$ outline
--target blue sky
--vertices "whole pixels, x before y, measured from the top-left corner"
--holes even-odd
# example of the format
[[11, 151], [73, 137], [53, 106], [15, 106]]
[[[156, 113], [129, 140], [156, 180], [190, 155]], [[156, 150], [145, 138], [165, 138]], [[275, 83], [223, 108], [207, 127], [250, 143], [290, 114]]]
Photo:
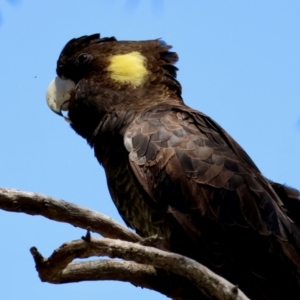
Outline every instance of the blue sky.
[[[22, 0], [8, 1], [0, 0], [0, 43], [1, 47], [0, 64], [0, 135], [1, 139], [0, 174], [0, 186], [42, 193], [76, 203], [102, 212], [117, 220], [121, 221], [107, 191], [104, 174], [85, 141], [74, 133], [63, 119], [58, 117], [49, 110], [45, 101], [45, 91], [50, 81], [55, 75], [56, 60], [64, 44], [71, 38], [99, 32], [104, 36], [114, 36], [120, 39], [136, 40], [162, 38], [172, 45], [180, 57], [178, 78], [183, 86], [183, 94], [186, 104], [211, 116], [239, 142], [253, 159], [265, 176], [271, 179], [300, 189], [300, 122], [300, 1], [251, 0], [150, 0], [30, 1]], [[1, 269], [0, 298], [12, 300], [21, 299], [74, 299], [132, 299], [167, 299], [160, 294], [134, 287], [128, 283], [106, 282], [96, 282], [61, 285], [52, 285], [40, 282], [28, 249], [34, 245], [47, 257], [54, 249], [66, 241], [80, 238], [85, 232], [66, 224], [58, 223], [42, 218], [0, 211], [1, 233], [0, 261]]]

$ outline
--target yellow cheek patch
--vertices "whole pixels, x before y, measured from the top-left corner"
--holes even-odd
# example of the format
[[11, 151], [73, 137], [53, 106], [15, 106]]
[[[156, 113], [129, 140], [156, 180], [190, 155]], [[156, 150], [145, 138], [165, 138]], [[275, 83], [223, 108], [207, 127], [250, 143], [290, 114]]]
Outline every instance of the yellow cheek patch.
[[148, 71], [146, 68], [146, 58], [138, 52], [134, 51], [126, 54], [122, 54], [116, 55], [110, 57], [110, 63], [107, 69], [110, 73], [111, 78], [116, 81], [123, 84], [131, 84], [136, 87], [141, 85], [147, 80]]

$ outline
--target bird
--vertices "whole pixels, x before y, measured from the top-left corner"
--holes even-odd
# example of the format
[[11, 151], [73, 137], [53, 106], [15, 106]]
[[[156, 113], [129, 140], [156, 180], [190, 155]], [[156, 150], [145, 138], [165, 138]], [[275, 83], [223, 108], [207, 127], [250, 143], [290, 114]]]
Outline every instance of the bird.
[[239, 144], [212, 118], [186, 105], [182, 97], [182, 86], [176, 78], [178, 55], [171, 50], [171, 46], [160, 39], [137, 41], [120, 41], [113, 37], [101, 37], [99, 33], [71, 39], [63, 48], [57, 61], [56, 71], [57, 75], [50, 83], [46, 95], [47, 103], [51, 110], [64, 117], [76, 133], [83, 137], [92, 148], [98, 161], [104, 168], [111, 197], [126, 225], [145, 238], [157, 235], [163, 239], [170, 251], [184, 255], [197, 261], [241, 288], [250, 299], [261, 300], [300, 299], [300, 192], [294, 188], [274, 182], [266, 178]]

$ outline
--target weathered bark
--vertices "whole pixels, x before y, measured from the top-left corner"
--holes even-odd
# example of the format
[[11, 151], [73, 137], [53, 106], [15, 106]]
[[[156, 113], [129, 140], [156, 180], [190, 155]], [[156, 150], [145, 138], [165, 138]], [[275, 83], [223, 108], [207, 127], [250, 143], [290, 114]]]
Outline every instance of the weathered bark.
[[53, 220], [60, 222], [68, 223], [77, 227], [98, 233], [105, 237], [119, 239], [127, 241], [141, 241], [141, 237], [104, 214], [85, 208], [81, 206], [57, 199], [41, 194], [10, 189], [0, 188], [0, 208], [7, 211], [14, 212], [25, 213], [31, 215], [40, 215]]
[[[37, 270], [42, 281], [53, 283], [64, 283], [91, 280], [113, 280], [126, 281], [138, 286], [152, 289], [179, 300], [190, 300], [203, 299], [203, 295], [211, 295], [211, 299], [228, 300], [249, 300], [239, 289], [221, 277], [215, 274], [207, 268], [192, 259], [173, 253], [146, 246], [140, 244], [142, 238], [136, 234], [105, 215], [96, 212], [61, 200], [57, 200], [45, 195], [8, 189], [0, 188], [0, 209], [13, 212], [21, 212], [33, 215], [40, 215], [53, 220], [66, 223], [98, 233], [109, 238], [92, 238], [88, 235], [83, 239], [66, 243], [54, 251], [50, 258], [44, 258], [34, 246], [30, 249], [35, 261]], [[112, 260], [100, 260], [77, 262], [71, 262], [76, 258], [87, 258], [93, 256], [108, 256], [112, 258], [121, 258], [126, 261]]]

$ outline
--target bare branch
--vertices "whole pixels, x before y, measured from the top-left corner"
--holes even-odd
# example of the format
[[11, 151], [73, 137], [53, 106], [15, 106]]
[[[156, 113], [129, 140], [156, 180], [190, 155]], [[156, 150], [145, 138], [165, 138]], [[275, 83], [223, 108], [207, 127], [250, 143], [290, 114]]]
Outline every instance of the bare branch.
[[40, 215], [53, 220], [66, 223], [88, 230], [98, 233], [105, 237], [125, 240], [126, 241], [140, 241], [141, 237], [104, 214], [102, 214], [75, 204], [70, 203], [62, 200], [58, 200], [48, 196], [41, 194], [10, 189], [0, 188], [0, 208], [7, 211], [23, 213], [34, 215]]
[[55, 274], [49, 272], [49, 267], [38, 267], [39, 275], [42, 281], [59, 284], [84, 281], [109, 280], [128, 282], [137, 287], [147, 288], [161, 293], [171, 298], [178, 300], [199, 300], [202, 294], [197, 288], [190, 283], [187, 282], [184, 289], [183, 288], [179, 289], [176, 281], [176, 283], [168, 276], [157, 270], [151, 266], [139, 264], [131, 262], [116, 260], [94, 260], [96, 261], [76, 262], [69, 264], [66, 268]]
[[[185, 300], [206, 299], [203, 295], [211, 295], [213, 299], [232, 300], [248, 300], [244, 294], [234, 286], [205, 267], [193, 260], [183, 256], [149, 247], [134, 242], [141, 242], [142, 238], [136, 234], [105, 215], [80, 206], [40, 194], [9, 189], [0, 188], [0, 209], [8, 211], [26, 213], [32, 215], [40, 215], [53, 220], [67, 223], [88, 230], [99, 233], [106, 237], [124, 240], [99, 239], [87, 237], [83, 240], [74, 241], [63, 245], [52, 254], [47, 260], [33, 246], [31, 250], [41, 280], [54, 283], [63, 283], [90, 280], [114, 280], [127, 281], [137, 286], [144, 287], [158, 291], [177, 300]], [[122, 258], [129, 261], [104, 260], [80, 262], [71, 262], [76, 258], [86, 258], [93, 256], [106, 256]]]
[[41, 278], [46, 274], [47, 277], [50, 272], [52, 277], [59, 276], [64, 268], [75, 258], [85, 258], [93, 256], [108, 256], [114, 258], [116, 257], [142, 264], [154, 266], [167, 271], [177, 274], [190, 280], [203, 294], [210, 295], [217, 299], [224, 300], [250, 300], [238, 288], [195, 261], [186, 257], [176, 254], [167, 252], [150, 247], [143, 246], [139, 244], [109, 239], [103, 239], [93, 238], [88, 242], [80, 240], [75, 241], [64, 244], [51, 255], [49, 259], [43, 259], [35, 247], [31, 249], [34, 258]]

